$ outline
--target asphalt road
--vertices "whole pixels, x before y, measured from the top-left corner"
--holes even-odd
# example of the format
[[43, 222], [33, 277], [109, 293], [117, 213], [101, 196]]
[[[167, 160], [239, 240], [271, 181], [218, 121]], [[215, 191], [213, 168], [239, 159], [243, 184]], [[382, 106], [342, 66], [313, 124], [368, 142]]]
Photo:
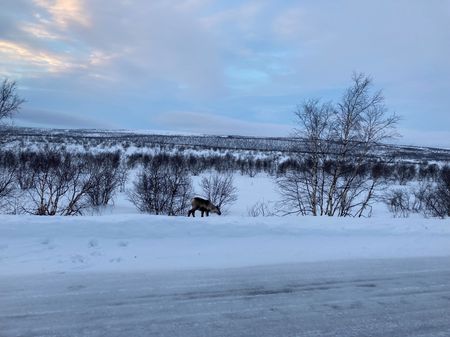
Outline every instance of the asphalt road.
[[259, 336], [315, 336], [320, 337], [335, 336], [426, 337], [450, 336], [450, 258], [423, 258], [402, 260], [366, 260], [257, 267], [236, 269], [122, 274], [54, 274], [34, 276], [4, 277], [0, 279], [0, 337], [25, 336], [33, 337], [44, 336], [103, 336], [107, 337], [176, 336]]

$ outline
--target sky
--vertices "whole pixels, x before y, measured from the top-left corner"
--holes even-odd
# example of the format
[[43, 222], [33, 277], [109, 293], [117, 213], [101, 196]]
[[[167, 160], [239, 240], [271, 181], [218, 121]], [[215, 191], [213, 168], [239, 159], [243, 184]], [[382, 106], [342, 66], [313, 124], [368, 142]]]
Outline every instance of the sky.
[[96, 128], [152, 130], [158, 132], [184, 132], [262, 136], [288, 136], [295, 126], [295, 108], [306, 99], [338, 100], [349, 85], [353, 72], [362, 72], [373, 77], [375, 89], [382, 89], [390, 112], [402, 117], [397, 129], [403, 137], [397, 141], [407, 144], [450, 147], [450, 0], [380, 0], [376, 1], [274, 0], [246, 1], [224, 0], [3, 0], [0, 15], [0, 76], [17, 81], [19, 94], [27, 101], [13, 122], [17, 125], [64, 128]]

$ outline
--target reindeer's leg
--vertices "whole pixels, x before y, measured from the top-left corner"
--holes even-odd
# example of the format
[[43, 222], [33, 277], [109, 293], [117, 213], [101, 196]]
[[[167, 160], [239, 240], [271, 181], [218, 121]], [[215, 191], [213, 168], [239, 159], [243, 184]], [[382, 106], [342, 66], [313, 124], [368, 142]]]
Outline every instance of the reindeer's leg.
[[195, 211], [198, 209], [194, 207], [189, 211], [190, 215], [191, 213], [194, 218], [195, 216]]
[[192, 209], [188, 211], [188, 216], [189, 218], [192, 212]]
[[209, 217], [209, 215], [210, 211], [208, 209], [206, 212], [206, 216]]
[[204, 213], [205, 213], [204, 209], [201, 209], [201, 217], [204, 217]]

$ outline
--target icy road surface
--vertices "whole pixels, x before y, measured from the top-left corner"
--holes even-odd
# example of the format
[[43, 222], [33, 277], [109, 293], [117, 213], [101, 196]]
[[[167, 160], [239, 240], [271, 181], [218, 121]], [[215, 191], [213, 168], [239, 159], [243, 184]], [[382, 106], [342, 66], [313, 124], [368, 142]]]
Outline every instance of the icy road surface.
[[145, 273], [89, 273], [45, 274], [33, 276], [5, 276], [0, 279], [0, 337], [20, 336], [102, 336], [115, 337], [166, 336], [259, 336], [316, 336], [320, 337], [335, 336], [422, 336], [450, 336], [450, 257], [382, 260], [363, 260], [324, 262], [217, 270], [157, 272]]

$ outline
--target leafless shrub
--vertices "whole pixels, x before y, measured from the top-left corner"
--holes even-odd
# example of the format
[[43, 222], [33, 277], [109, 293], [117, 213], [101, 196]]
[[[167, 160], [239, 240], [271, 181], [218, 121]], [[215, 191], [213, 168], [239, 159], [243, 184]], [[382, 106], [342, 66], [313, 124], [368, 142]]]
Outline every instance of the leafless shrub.
[[275, 212], [271, 210], [268, 203], [263, 200], [264, 201], [259, 201], [247, 209], [248, 216], [255, 217], [264, 216], [262, 217], [270, 216], [274, 216]]
[[401, 185], [405, 185], [406, 183], [415, 179], [417, 174], [417, 170], [415, 165], [412, 164], [400, 163], [396, 165], [396, 170], [395, 175], [397, 180]]
[[434, 188], [431, 188], [427, 190], [424, 196], [424, 214], [427, 216], [444, 218], [450, 216], [450, 167], [444, 167], [441, 171], [440, 176]]
[[401, 217], [405, 218], [410, 216], [411, 210], [411, 194], [405, 189], [396, 189], [389, 192], [385, 197], [385, 202], [388, 207], [389, 211], [393, 214], [394, 217]]
[[292, 214], [299, 215], [307, 215], [313, 211], [309, 204], [307, 199], [308, 191], [308, 182], [303, 172], [289, 171], [284, 175], [279, 177], [276, 181], [277, 185], [283, 199], [277, 204], [277, 209], [281, 214], [288, 215]]
[[429, 183], [423, 182], [425, 183], [421, 183], [418, 187], [413, 188], [412, 191], [413, 199], [411, 207], [411, 211], [415, 213], [419, 213], [424, 212], [425, 207], [425, 203], [427, 195], [427, 192], [433, 189], [433, 185]]
[[94, 187], [93, 180], [93, 169], [83, 161], [67, 153], [62, 154], [52, 150], [48, 150], [35, 156], [30, 164], [32, 184], [26, 191], [27, 197], [24, 202], [23, 207], [23, 211], [30, 214], [41, 215], [81, 215], [85, 209], [89, 207], [89, 204], [87, 196], [89, 191]]
[[446, 188], [443, 179], [438, 183], [423, 182], [417, 186], [406, 188], [407, 187], [391, 190], [384, 196], [383, 200], [388, 207], [389, 211], [396, 217], [407, 217], [412, 213], [421, 213], [427, 217], [439, 217], [443, 218], [450, 215], [450, 194]]
[[154, 158], [147, 166], [143, 167], [139, 173], [132, 189], [129, 193], [129, 198], [139, 211], [158, 215], [162, 214], [171, 215], [185, 215], [190, 205], [190, 201], [192, 196], [192, 183], [187, 171], [185, 163], [181, 161], [175, 161], [170, 164]]
[[90, 204], [95, 207], [104, 206], [108, 205], [121, 185], [123, 185], [123, 180], [126, 170], [122, 164], [121, 166], [121, 160], [120, 153], [116, 152], [117, 153], [105, 153], [94, 156], [88, 160], [93, 173], [92, 180], [93, 187], [88, 192]]
[[419, 180], [424, 181], [435, 181], [439, 178], [439, 174], [440, 170], [438, 165], [436, 164], [430, 164], [426, 163], [419, 166], [418, 174]]
[[5, 166], [1, 165], [0, 168], [0, 213], [10, 213], [12, 209], [11, 206], [13, 205], [15, 197], [17, 193], [17, 182], [15, 172], [16, 174], [16, 167]]
[[30, 153], [22, 153], [24, 152], [18, 154], [18, 166], [16, 172], [16, 177], [19, 188], [23, 191], [29, 189], [33, 186], [33, 182], [34, 178], [33, 171], [34, 171], [31, 166], [33, 160], [35, 160]]
[[214, 173], [207, 177], [203, 177], [200, 183], [200, 186], [205, 197], [209, 200], [215, 205], [219, 207], [222, 211], [228, 207], [237, 200], [237, 189], [234, 185], [233, 176], [231, 173], [224, 174]]

